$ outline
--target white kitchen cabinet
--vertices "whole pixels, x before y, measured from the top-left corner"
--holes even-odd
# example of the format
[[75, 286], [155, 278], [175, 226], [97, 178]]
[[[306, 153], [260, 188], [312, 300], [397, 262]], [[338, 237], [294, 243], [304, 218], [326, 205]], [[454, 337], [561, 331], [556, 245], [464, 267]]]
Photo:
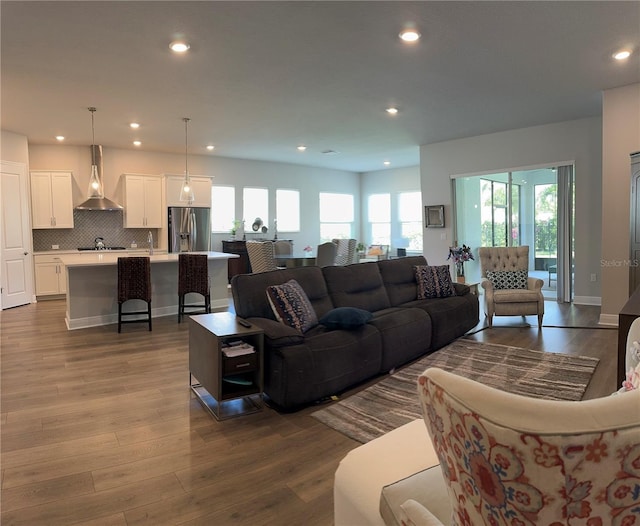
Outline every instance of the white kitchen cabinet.
[[211, 208], [211, 191], [212, 183], [211, 178], [202, 176], [191, 176], [190, 179], [194, 194], [194, 200], [190, 205], [179, 199], [184, 176], [166, 176], [166, 198], [168, 207], [184, 207], [186, 206]]
[[35, 282], [36, 296], [40, 296], [65, 294], [67, 286], [65, 266], [61, 261], [59, 256], [43, 255], [34, 255]]
[[72, 178], [72, 173], [67, 171], [31, 171], [31, 193], [32, 229], [74, 228], [73, 209]]
[[124, 207], [124, 228], [161, 228], [163, 220], [162, 185], [162, 176], [155, 176], [131, 174], [124, 174], [124, 181], [125, 200]]

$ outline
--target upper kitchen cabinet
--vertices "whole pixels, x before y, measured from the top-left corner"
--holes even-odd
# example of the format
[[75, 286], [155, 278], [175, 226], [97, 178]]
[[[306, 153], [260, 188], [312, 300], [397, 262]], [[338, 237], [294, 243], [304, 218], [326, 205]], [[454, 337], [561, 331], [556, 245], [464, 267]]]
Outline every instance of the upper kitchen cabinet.
[[179, 199], [184, 178], [181, 176], [166, 176], [166, 198], [168, 207], [184, 207], [186, 206], [211, 208], [211, 191], [212, 185], [211, 178], [200, 176], [191, 176], [190, 179], [194, 194], [194, 200], [190, 205]]
[[32, 229], [74, 228], [72, 186], [72, 173], [68, 171], [31, 171], [31, 193]]
[[163, 217], [162, 186], [163, 181], [161, 176], [142, 175], [134, 174], [124, 174], [124, 194], [125, 198], [124, 207], [124, 228], [162, 228]]

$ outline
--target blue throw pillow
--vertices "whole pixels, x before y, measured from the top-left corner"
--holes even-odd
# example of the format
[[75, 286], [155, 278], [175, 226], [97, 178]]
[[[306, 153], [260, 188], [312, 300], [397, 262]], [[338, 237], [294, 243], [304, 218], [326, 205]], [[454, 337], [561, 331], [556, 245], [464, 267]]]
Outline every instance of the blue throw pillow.
[[319, 320], [319, 323], [330, 329], [349, 329], [356, 328], [365, 324], [373, 318], [373, 315], [368, 311], [362, 309], [351, 307], [339, 307], [330, 311]]

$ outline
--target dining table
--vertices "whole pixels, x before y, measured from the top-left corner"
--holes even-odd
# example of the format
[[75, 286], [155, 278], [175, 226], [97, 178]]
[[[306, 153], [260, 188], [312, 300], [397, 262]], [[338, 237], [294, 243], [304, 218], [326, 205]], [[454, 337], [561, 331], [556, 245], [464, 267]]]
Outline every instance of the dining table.
[[316, 257], [310, 254], [305, 253], [303, 254], [299, 254], [283, 255], [281, 254], [276, 256], [276, 262], [278, 266], [289, 268], [293, 268], [307, 266], [316, 266]]

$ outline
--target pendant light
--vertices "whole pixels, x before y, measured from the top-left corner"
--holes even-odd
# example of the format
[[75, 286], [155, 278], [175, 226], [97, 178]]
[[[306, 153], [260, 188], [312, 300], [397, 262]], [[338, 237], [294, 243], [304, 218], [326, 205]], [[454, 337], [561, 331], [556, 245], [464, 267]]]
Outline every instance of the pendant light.
[[194, 201], [194, 194], [193, 189], [190, 182], [190, 178], [188, 168], [188, 124], [190, 120], [189, 118], [183, 118], [185, 125], [185, 172], [180, 194], [180, 202], [186, 202], [190, 204]]
[[92, 139], [92, 144], [91, 148], [92, 156], [92, 161], [90, 178], [88, 192], [88, 198], [104, 198], [104, 193], [102, 184], [97, 165], [96, 158], [95, 132], [94, 125], [94, 115], [96, 111], [96, 107], [89, 107], [88, 109], [91, 113]]

